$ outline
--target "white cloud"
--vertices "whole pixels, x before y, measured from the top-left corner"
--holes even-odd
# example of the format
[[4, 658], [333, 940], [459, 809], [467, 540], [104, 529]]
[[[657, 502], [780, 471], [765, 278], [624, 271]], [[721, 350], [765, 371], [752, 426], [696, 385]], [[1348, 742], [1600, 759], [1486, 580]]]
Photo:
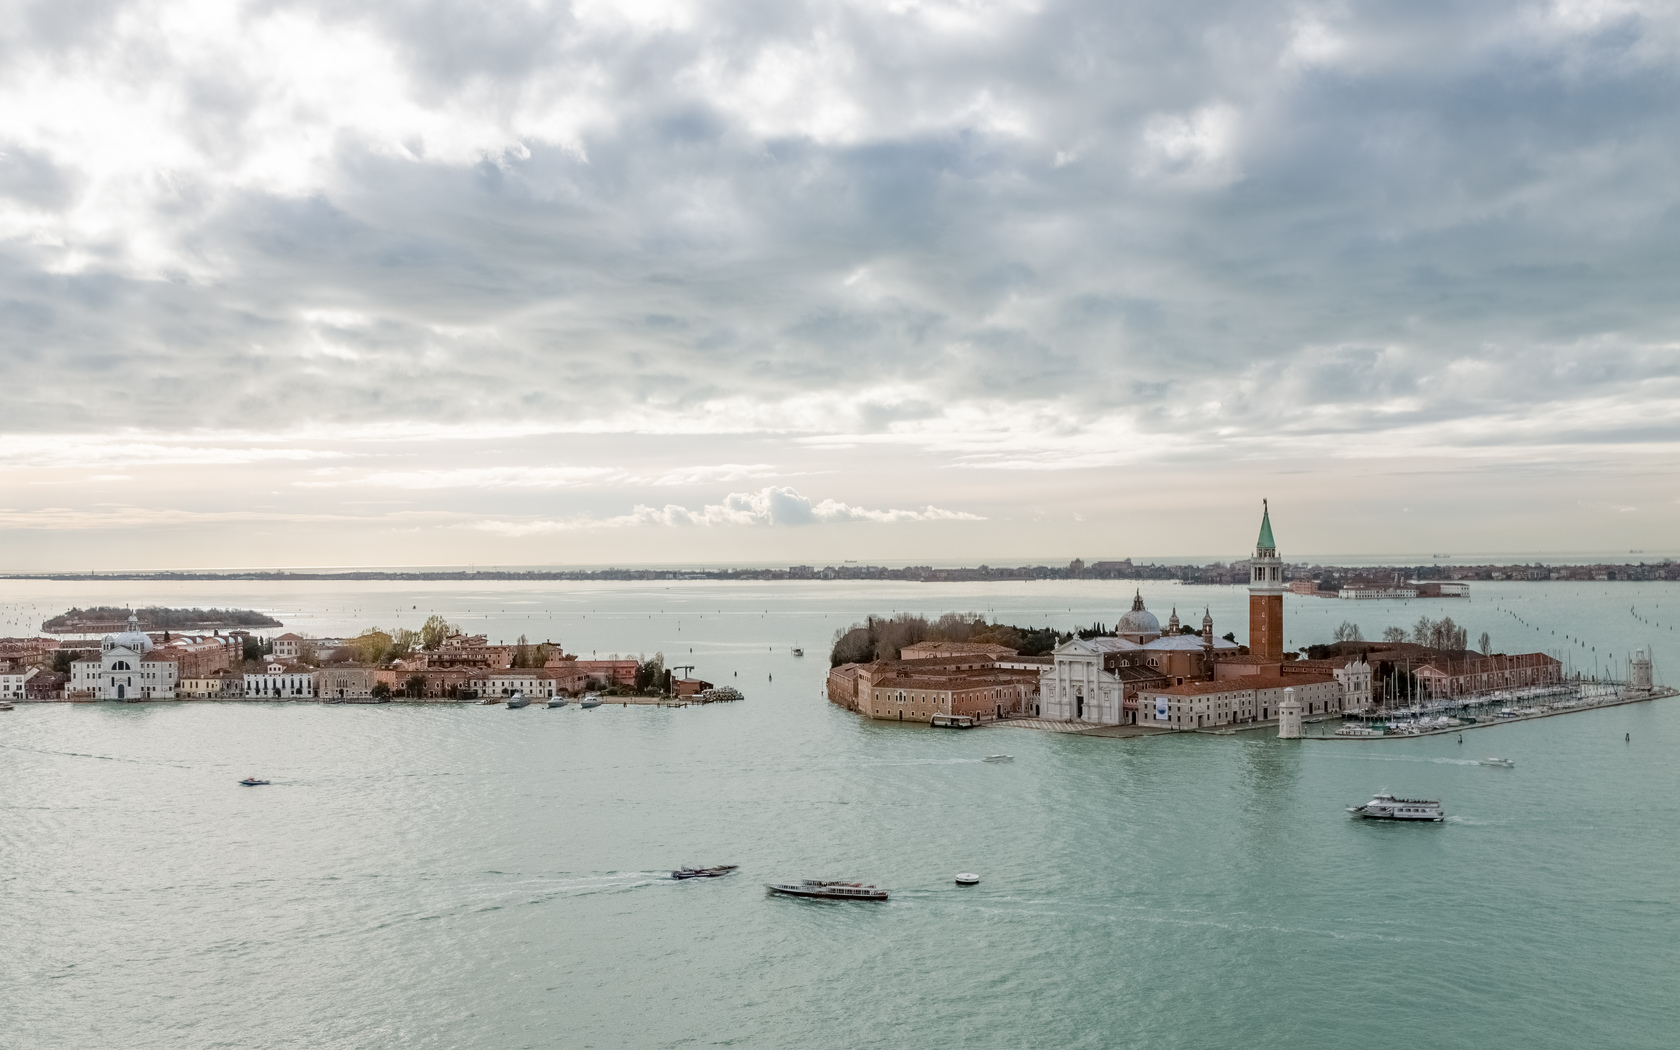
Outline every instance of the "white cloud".
[[658, 507], [638, 505], [629, 514], [607, 518], [574, 517], [570, 519], [513, 521], [492, 519], [473, 523], [472, 528], [505, 535], [520, 536], [585, 529], [654, 526], [669, 528], [739, 526], [797, 526], [851, 522], [895, 523], [931, 521], [984, 521], [982, 516], [930, 506], [917, 509], [879, 510], [854, 506], [828, 498], [817, 503], [792, 488], [770, 486], [754, 492], [731, 493], [720, 503], [706, 505], [696, 511], [673, 503]]

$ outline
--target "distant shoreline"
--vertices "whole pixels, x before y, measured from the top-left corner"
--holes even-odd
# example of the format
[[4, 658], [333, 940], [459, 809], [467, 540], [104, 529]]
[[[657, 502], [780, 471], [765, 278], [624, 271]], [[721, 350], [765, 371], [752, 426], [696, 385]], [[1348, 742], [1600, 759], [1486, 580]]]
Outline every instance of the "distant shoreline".
[[[388, 570], [292, 571], [284, 570], [0, 573], [0, 580], [56, 582], [387, 582], [626, 581], [872, 581], [937, 583], [1058, 580], [1175, 581], [1186, 584], [1235, 585], [1247, 583], [1246, 560], [1204, 565], [1133, 563], [1100, 562], [1093, 565], [938, 568], [924, 565], [895, 568], [867, 565], [773, 568], [640, 568], [489, 570]], [[1350, 580], [1386, 575], [1421, 581], [1510, 582], [1631, 582], [1680, 581], [1680, 563], [1665, 561], [1615, 564], [1570, 562], [1472, 565], [1345, 565], [1296, 563], [1286, 566], [1291, 579]]]

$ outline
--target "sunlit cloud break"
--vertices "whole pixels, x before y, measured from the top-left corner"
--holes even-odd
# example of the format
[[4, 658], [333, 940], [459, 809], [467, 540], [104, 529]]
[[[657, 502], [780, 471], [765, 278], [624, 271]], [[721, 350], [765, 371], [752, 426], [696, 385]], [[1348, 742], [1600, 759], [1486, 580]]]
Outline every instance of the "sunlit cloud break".
[[895, 523], [937, 521], [984, 521], [982, 516], [928, 505], [919, 509], [868, 509], [828, 498], [817, 503], [793, 488], [770, 486], [756, 492], [730, 493], [721, 503], [704, 505], [698, 512], [672, 503], [659, 508], [639, 504], [628, 514], [607, 518], [580, 517], [566, 520], [540, 520], [521, 521], [489, 520], [473, 523], [472, 528], [504, 535], [521, 536], [583, 529], [640, 526], [683, 527], [741, 526], [797, 526], [851, 522]]

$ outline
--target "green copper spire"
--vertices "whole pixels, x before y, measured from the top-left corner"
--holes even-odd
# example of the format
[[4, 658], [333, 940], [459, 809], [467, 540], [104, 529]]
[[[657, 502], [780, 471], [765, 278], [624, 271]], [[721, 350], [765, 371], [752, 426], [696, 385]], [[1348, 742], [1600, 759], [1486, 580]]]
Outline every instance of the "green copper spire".
[[1275, 549], [1276, 545], [1273, 536], [1269, 518], [1269, 508], [1263, 499], [1263, 517], [1257, 547], [1261, 549]]

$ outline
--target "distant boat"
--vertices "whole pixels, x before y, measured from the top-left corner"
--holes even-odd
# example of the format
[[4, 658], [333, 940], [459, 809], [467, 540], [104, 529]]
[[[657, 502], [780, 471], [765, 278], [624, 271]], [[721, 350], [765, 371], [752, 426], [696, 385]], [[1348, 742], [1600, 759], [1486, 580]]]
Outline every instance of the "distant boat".
[[547, 708], [560, 708], [565, 706], [570, 702], [569, 699], [563, 696], [554, 696], [547, 701]]
[[13, 703], [9, 702], [0, 702], [0, 711], [10, 711], [14, 709]]
[[799, 647], [795, 647], [791, 649], [793, 656], [802, 657], [804, 653], [803, 649]]
[[985, 757], [982, 761], [990, 763], [1005, 763], [1013, 761], [1013, 756], [1005, 754], [996, 754]]
[[1372, 801], [1361, 806], [1347, 807], [1349, 812], [1355, 816], [1367, 819], [1401, 821], [1417, 821], [1440, 822], [1445, 819], [1439, 800], [1405, 799], [1384, 793], [1374, 796]]
[[955, 882], [959, 885], [977, 885], [980, 881], [980, 875], [973, 873], [963, 872], [955, 874]]
[[1492, 757], [1488, 757], [1480, 760], [1479, 764], [1486, 766], [1506, 768], [1514, 768], [1514, 760], [1504, 758]]
[[265, 786], [270, 784], [270, 781], [253, 777], [248, 777], [237, 782], [244, 786]]
[[798, 883], [778, 884], [765, 884], [770, 893], [775, 894], [817, 899], [837, 900], [888, 901], [888, 892], [873, 885], [842, 881], [805, 879]]
[[963, 715], [936, 714], [932, 716], [930, 723], [933, 727], [941, 728], [970, 729], [977, 725], [976, 719], [971, 716]]
[[529, 705], [530, 701], [520, 692], [515, 692], [507, 699], [506, 706], [510, 709], [514, 709], [523, 708]]
[[714, 878], [723, 876], [738, 869], [738, 865], [721, 865], [707, 868], [686, 867], [680, 868], [671, 873], [671, 879], [681, 880], [699, 878]]
[[591, 709], [602, 705], [602, 699], [599, 695], [591, 694], [585, 696], [579, 704], [584, 709]]

